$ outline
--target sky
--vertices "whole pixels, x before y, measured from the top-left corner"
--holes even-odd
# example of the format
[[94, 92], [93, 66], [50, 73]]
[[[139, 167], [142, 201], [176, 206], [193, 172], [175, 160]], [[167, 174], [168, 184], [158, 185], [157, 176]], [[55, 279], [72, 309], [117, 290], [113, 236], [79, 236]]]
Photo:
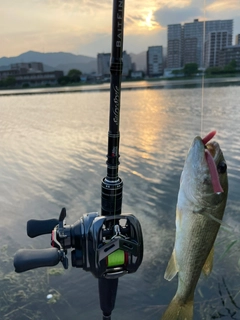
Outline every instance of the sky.
[[[97, 53], [107, 53], [111, 51], [112, 13], [113, 0], [0, 0], [0, 56], [13, 57], [30, 50], [42, 52], [57, 52], [61, 51], [96, 57]], [[240, 0], [125, 0], [124, 49], [129, 53], [139, 53], [147, 50], [148, 46], [159, 45], [167, 47], [167, 24], [191, 22], [195, 19], [204, 20], [211, 20], [234, 19], [234, 25], [233, 44], [235, 44], [235, 35], [240, 33]]]

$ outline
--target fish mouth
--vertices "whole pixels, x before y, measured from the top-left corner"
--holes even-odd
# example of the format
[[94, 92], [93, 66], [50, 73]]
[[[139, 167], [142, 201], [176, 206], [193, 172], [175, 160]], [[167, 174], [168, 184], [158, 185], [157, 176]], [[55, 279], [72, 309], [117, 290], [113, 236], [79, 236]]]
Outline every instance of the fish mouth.
[[214, 145], [213, 147], [213, 143], [208, 143], [210, 144], [205, 145], [205, 147], [209, 152], [214, 159], [216, 154], [216, 149]]
[[212, 185], [213, 187], [214, 193], [219, 194], [220, 194], [224, 191], [221, 186], [217, 168], [216, 165], [216, 163], [220, 162], [218, 160], [220, 159], [218, 159], [220, 155], [220, 148], [217, 142], [211, 142], [213, 143], [208, 143], [206, 146], [205, 155], [209, 170], [211, 178]]
[[220, 148], [218, 143], [214, 141], [212, 142], [211, 142], [205, 145], [205, 147], [209, 152], [215, 161], [216, 162], [220, 152]]
[[198, 136], [194, 138], [193, 144], [191, 149], [192, 151], [192, 160], [197, 164], [195, 165], [200, 164], [201, 167], [203, 167], [209, 172], [214, 193], [219, 194], [223, 192], [224, 192], [221, 186], [219, 177], [216, 165], [216, 163], [218, 163], [220, 155], [221, 155], [221, 151], [218, 143], [214, 141], [210, 142], [211, 139], [215, 136], [216, 132], [217, 131], [211, 131], [207, 136], [202, 139], [202, 138]]
[[209, 143], [210, 140], [216, 135], [216, 131], [211, 131], [208, 135], [203, 138], [202, 141], [205, 147], [209, 152], [214, 159], [214, 160], [218, 160], [214, 158], [219, 154], [220, 148], [218, 143], [214, 141]]

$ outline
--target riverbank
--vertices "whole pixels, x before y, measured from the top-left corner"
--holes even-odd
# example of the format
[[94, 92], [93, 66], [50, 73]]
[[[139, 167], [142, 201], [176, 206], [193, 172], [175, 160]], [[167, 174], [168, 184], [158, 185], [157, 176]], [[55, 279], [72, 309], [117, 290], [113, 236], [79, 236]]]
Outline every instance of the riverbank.
[[[189, 88], [202, 87], [204, 84], [204, 87], [221, 86], [235, 85], [240, 86], [240, 76], [236, 77], [214, 78], [205, 78], [200, 77], [191, 79], [177, 79], [173, 80], [171, 79], [165, 80], [156, 79], [154, 82], [153, 79], [138, 81], [126, 81], [122, 82], [122, 90], [131, 90], [154, 89], [172, 89], [181, 87], [185, 88]], [[60, 93], [89, 92], [93, 91], [97, 92], [102, 91], [110, 91], [110, 83], [104, 83], [102, 84], [88, 84], [84, 85], [72, 86], [66, 86], [37, 88], [19, 89], [12, 89], [0, 90], [0, 96], [21, 95], [46, 94]]]

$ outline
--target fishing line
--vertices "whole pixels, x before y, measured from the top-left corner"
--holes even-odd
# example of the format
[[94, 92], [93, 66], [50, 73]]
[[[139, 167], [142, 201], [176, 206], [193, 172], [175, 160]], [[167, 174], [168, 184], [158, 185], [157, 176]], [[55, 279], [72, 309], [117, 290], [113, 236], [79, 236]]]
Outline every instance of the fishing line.
[[[204, 65], [205, 59], [205, 49], [206, 31], [206, 0], [203, 0], [203, 37], [202, 54], [202, 68], [204, 68], [205, 64]], [[205, 75], [205, 71], [204, 73], [202, 69], [202, 86], [201, 103], [201, 124], [200, 122], [201, 130], [201, 136], [203, 136], [204, 112], [204, 89]]]

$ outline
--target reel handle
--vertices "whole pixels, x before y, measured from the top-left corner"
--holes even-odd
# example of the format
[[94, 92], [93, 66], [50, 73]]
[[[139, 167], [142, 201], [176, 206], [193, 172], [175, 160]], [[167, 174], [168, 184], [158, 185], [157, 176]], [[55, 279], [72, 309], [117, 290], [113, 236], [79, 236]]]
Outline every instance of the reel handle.
[[51, 234], [53, 229], [55, 228], [55, 226], [59, 224], [59, 220], [57, 219], [39, 220], [32, 219], [27, 222], [27, 235], [32, 238], [36, 237], [40, 235], [47, 234]]
[[22, 249], [18, 250], [14, 257], [14, 264], [15, 270], [18, 274], [19, 273], [30, 270], [35, 268], [47, 266], [54, 266], [58, 264], [61, 259], [60, 253], [59, 252], [57, 248], [49, 248], [47, 249]]

